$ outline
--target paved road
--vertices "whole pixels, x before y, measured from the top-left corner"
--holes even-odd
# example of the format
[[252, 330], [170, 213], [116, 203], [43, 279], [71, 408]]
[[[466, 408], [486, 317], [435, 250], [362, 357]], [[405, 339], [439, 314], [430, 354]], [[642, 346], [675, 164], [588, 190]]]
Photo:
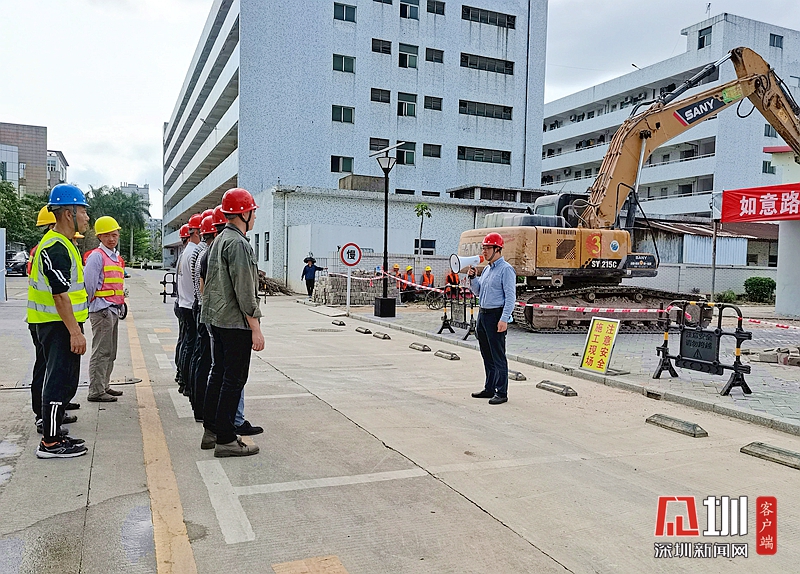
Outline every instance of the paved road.
[[[175, 394], [171, 359], [177, 326], [170, 305], [160, 304], [156, 272], [135, 272], [129, 281], [131, 316], [122, 323], [120, 355], [113, 378], [142, 374], [143, 384], [125, 386], [119, 403], [99, 406], [85, 402], [85, 388], [77, 396], [84, 403], [72, 433], [86, 439], [92, 454], [76, 460], [40, 461], [33, 456], [37, 440], [25, 388], [0, 389], [0, 573], [228, 572], [318, 572], [309, 566], [331, 555], [327, 572], [372, 573], [671, 572], [791, 572], [800, 558], [796, 470], [739, 453], [739, 447], [756, 440], [800, 452], [800, 438], [755, 425], [520, 364], [512, 365], [529, 379], [511, 383], [509, 403], [497, 407], [468, 397], [481, 386], [481, 361], [477, 352], [447, 344], [433, 345], [460, 353], [460, 361], [449, 361], [407, 348], [418, 337], [393, 330], [390, 341], [356, 333], [353, 319], [339, 329], [325, 316], [289, 297], [271, 298], [264, 305], [267, 349], [254, 355], [246, 396], [246, 417], [267, 430], [253, 439], [262, 453], [245, 459], [218, 459], [198, 448], [202, 430], [189, 414], [185, 399]], [[744, 536], [685, 540], [749, 544], [749, 558], [654, 558], [655, 542], [678, 540], [654, 538], [658, 496], [711, 496], [749, 496], [749, 532]], [[755, 497], [777, 496], [780, 510], [777, 556], [756, 556]], [[19, 347], [0, 347], [0, 360], [9, 363], [29, 344], [18, 305], [0, 305], [0, 320]], [[695, 439], [643, 423], [645, 418], [657, 412], [699, 423], [710, 437]], [[534, 383], [545, 378], [572, 385], [580, 396], [569, 399], [537, 389]]]

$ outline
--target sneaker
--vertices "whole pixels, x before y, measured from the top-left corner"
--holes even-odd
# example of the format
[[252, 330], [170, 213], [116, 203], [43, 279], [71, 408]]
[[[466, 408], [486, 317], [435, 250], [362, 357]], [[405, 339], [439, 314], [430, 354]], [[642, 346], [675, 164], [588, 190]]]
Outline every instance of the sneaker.
[[65, 414], [62, 420], [62, 424], [71, 424], [77, 422], [77, 416], [73, 415], [67, 415]]
[[105, 392], [107, 394], [116, 397], [121, 396], [123, 395], [123, 391], [117, 390], [112, 388], [108, 388]]
[[80, 404], [78, 403], [70, 402], [65, 406], [65, 410], [76, 410], [80, 409]]
[[264, 429], [258, 426], [253, 426], [249, 421], [245, 420], [243, 424], [235, 428], [236, 434], [243, 436], [250, 436], [259, 434], [263, 433]]
[[502, 404], [508, 401], [508, 397], [502, 397], [498, 395], [494, 395], [488, 402], [489, 404], [494, 405]]
[[256, 445], [249, 445], [243, 442], [240, 438], [228, 444], [216, 444], [215, 449], [214, 456], [218, 458], [229, 457], [234, 457], [256, 455], [259, 451], [259, 447]]
[[216, 434], [211, 432], [207, 429], [204, 429], [204, 433], [201, 442], [201, 449], [206, 450], [210, 449], [215, 448], [216, 444]]
[[85, 455], [88, 451], [85, 445], [81, 444], [74, 444], [70, 441], [63, 439], [51, 446], [47, 446], [41, 441], [36, 452], [36, 456], [43, 459], [50, 458], [73, 458]]
[[67, 435], [67, 436], [62, 437], [62, 440], [69, 442], [70, 444], [77, 445], [83, 445], [85, 442], [85, 440], [80, 438], [72, 437]]
[[90, 402], [115, 402], [118, 400], [116, 396], [113, 396], [107, 393], [102, 394], [94, 397], [91, 396], [86, 399]]

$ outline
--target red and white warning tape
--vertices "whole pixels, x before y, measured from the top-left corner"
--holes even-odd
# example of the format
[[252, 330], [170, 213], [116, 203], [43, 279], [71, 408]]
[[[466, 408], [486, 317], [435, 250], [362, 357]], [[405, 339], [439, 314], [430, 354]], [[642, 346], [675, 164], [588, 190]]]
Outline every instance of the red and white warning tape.
[[773, 323], [760, 320], [752, 319], [744, 319], [745, 322], [756, 324], [760, 324], [773, 327], [790, 330], [800, 330], [800, 326], [783, 324], [777, 323]]

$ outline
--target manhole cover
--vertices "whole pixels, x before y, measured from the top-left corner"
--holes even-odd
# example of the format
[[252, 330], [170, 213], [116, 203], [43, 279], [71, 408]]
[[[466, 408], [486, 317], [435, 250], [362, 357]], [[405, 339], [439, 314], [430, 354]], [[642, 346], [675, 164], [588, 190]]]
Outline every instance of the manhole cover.
[[316, 332], [342, 332], [342, 330], [341, 329], [323, 328], [311, 328], [313, 329], [309, 329], [309, 331]]

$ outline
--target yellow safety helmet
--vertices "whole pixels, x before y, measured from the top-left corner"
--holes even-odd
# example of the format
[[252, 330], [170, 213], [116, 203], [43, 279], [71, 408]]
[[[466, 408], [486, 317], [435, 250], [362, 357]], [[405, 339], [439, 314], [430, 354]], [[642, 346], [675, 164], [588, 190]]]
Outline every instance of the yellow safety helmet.
[[399, 264], [396, 264], [396, 262], [393, 266], [394, 269], [400, 269], [400, 268]]
[[425, 269], [425, 271], [432, 271], [432, 268], [430, 266], [426, 266]]
[[408, 267], [407, 265], [406, 271], [410, 271], [414, 268], [410, 265]]
[[36, 226], [43, 226], [47, 225], [56, 224], [56, 218], [54, 213], [47, 209], [47, 205], [41, 208], [38, 214]]
[[102, 216], [97, 219], [95, 223], [95, 234], [98, 236], [102, 234], [109, 233], [121, 229], [120, 225], [117, 222], [113, 217], [109, 216]]

